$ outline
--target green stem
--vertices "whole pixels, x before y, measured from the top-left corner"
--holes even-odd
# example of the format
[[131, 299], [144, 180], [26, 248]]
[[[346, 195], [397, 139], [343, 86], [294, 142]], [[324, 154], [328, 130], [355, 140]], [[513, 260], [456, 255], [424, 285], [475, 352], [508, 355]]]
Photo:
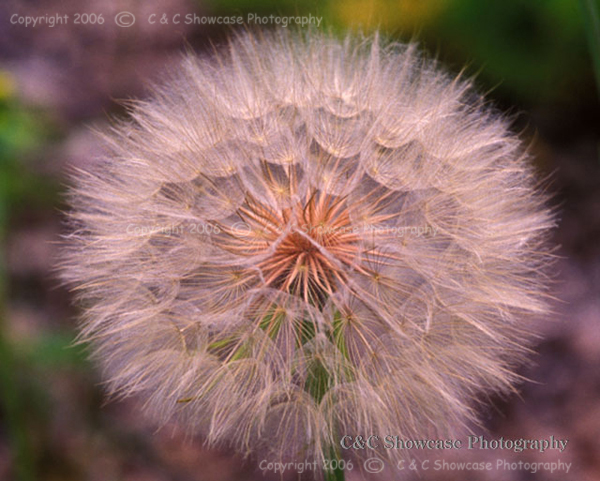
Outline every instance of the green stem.
[[329, 448], [330, 454], [328, 458], [329, 463], [330, 467], [335, 465], [336, 468], [332, 470], [324, 470], [325, 481], [345, 481], [345, 473], [343, 469], [341, 469], [342, 461], [339, 449], [333, 446]]
[[[332, 380], [330, 374], [325, 366], [317, 356], [313, 361], [308, 373], [305, 385], [305, 391], [309, 393], [316, 403], [320, 403], [327, 392], [332, 386]], [[339, 447], [334, 444], [327, 447], [323, 457], [328, 467], [332, 467], [335, 469], [323, 469], [325, 481], [344, 481], [345, 477], [344, 466]], [[341, 342], [345, 351], [345, 345], [340, 332], [336, 337], [336, 344], [340, 347]]]
[[[331, 377], [322, 362], [316, 357], [309, 371], [305, 385], [305, 391], [309, 393], [317, 403], [320, 403], [325, 393], [331, 388]], [[345, 474], [343, 469], [341, 469], [342, 463], [341, 454], [339, 448], [334, 445], [330, 445], [323, 457], [328, 467], [333, 467], [336, 469], [323, 469], [325, 481], [345, 481]]]

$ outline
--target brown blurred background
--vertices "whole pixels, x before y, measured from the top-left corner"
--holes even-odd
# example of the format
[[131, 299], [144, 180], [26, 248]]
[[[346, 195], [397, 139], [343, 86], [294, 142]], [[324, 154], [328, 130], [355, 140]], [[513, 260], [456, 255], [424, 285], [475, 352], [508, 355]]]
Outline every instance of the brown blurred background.
[[[540, 321], [540, 339], [533, 362], [520, 372], [532, 381], [520, 385], [520, 396], [492, 400], [492, 407], [483, 416], [489, 438], [568, 438], [570, 443], [564, 453], [458, 452], [446, 460], [572, 462], [569, 472], [561, 471], [424, 472], [407, 474], [409, 479], [600, 480], [600, 112], [593, 64], [600, 65], [598, 0], [326, 0], [322, 2], [286, 0], [145, 0], [90, 0], [6, 1], [0, 5], [0, 354], [0, 480], [87, 481], [214, 481], [280, 479], [278, 475], [261, 473], [256, 460], [243, 461], [228, 452], [202, 449], [201, 440], [186, 439], [168, 427], [158, 431], [140, 416], [138, 400], [104, 403], [101, 383], [82, 346], [73, 347], [77, 312], [52, 270], [62, 226], [67, 171], [74, 167], [84, 167], [93, 157], [98, 144], [89, 127], [106, 124], [109, 117], [126, 115], [119, 100], [145, 96], [147, 81], [174, 66], [185, 47], [201, 52], [223, 42], [232, 29], [228, 25], [186, 24], [187, 14], [203, 17], [266, 15], [322, 18], [321, 25], [343, 33], [348, 28], [379, 29], [392, 39], [417, 41], [432, 55], [436, 55], [449, 70], [457, 73], [467, 64], [467, 74], [476, 76], [476, 84], [500, 110], [514, 117], [514, 127], [530, 145], [541, 177], [550, 177], [553, 203], [560, 213], [554, 241], [561, 246], [558, 252], [555, 316]], [[133, 26], [119, 26], [114, 18], [122, 11], [135, 15]], [[247, 21], [251, 28], [275, 28], [277, 19], [262, 25]], [[26, 17], [38, 18], [38, 24], [25, 26]], [[49, 26], [57, 15], [68, 21]], [[380, 479], [396, 479], [393, 474], [384, 472]], [[357, 470], [346, 479], [362, 479]]]

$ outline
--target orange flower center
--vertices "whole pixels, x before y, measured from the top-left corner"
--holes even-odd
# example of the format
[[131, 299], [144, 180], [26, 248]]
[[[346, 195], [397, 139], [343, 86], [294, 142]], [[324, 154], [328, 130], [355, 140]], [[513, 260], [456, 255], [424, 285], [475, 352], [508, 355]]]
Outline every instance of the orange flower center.
[[353, 265], [357, 255], [359, 235], [352, 229], [351, 220], [344, 200], [334, 196], [320, 192], [314, 192], [305, 202], [301, 202], [292, 207], [283, 208], [280, 212], [273, 212], [253, 199], [247, 199], [238, 212], [247, 225], [242, 232], [231, 233], [228, 248], [238, 254], [249, 256], [267, 254], [257, 265], [263, 274], [265, 286], [282, 290], [301, 297], [308, 303], [319, 306], [342, 284], [346, 283], [345, 267]]

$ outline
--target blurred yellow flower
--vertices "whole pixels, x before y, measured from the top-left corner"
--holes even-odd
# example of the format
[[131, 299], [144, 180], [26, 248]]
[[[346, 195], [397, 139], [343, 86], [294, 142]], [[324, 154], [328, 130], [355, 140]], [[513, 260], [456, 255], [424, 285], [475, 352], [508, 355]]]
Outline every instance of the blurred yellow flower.
[[16, 83], [14, 79], [8, 72], [0, 70], [0, 101], [11, 97], [15, 95], [16, 91]]
[[345, 26], [359, 26], [367, 30], [379, 29], [388, 30], [412, 30], [417, 29], [431, 22], [444, 12], [448, 6], [454, 0], [351, 0], [347, 1], [335, 0], [331, 4], [332, 17], [340, 22]]

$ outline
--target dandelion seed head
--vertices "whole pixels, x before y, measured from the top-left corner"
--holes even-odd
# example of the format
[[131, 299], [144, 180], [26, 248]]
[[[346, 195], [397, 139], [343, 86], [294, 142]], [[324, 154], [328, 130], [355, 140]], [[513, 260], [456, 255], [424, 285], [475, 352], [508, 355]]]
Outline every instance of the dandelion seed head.
[[73, 176], [71, 226], [62, 266], [63, 278], [74, 285], [84, 308], [80, 331], [105, 371], [110, 393], [144, 398], [147, 411], [162, 421], [174, 419], [214, 444], [233, 443], [243, 454], [262, 449], [290, 459], [319, 458], [346, 433], [381, 433], [405, 436], [444, 435], [463, 422], [476, 420], [475, 407], [486, 393], [511, 391], [517, 378], [512, 369], [524, 358], [532, 316], [545, 313], [544, 270], [549, 258], [544, 237], [554, 223], [519, 140], [509, 131], [507, 121], [479, 101], [468, 82], [445, 73], [433, 62], [422, 58], [412, 45], [385, 44], [377, 37], [339, 39], [313, 31], [303, 35], [280, 31], [259, 36], [241, 35], [213, 56], [186, 55], [179, 69], [157, 86], [148, 100], [132, 103], [129, 120], [118, 123], [104, 135], [105, 149], [96, 166]]

